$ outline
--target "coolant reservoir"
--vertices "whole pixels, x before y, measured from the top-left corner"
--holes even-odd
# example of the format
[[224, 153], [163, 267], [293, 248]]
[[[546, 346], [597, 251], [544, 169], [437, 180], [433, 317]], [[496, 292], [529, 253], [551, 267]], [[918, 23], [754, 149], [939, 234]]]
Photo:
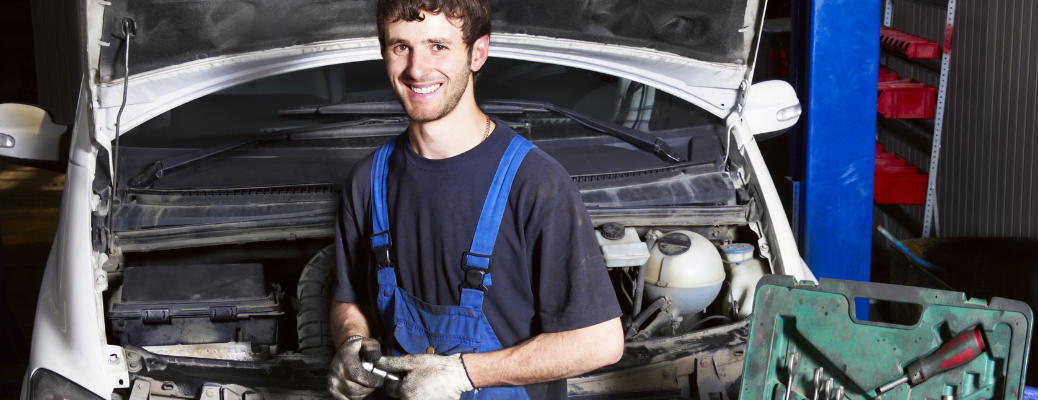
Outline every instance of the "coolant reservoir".
[[735, 243], [721, 246], [721, 253], [730, 282], [730, 290], [722, 296], [722, 306], [725, 313], [737, 320], [745, 319], [752, 313], [755, 290], [758, 281], [768, 272], [766, 267], [762, 260], [754, 257], [755, 246], [745, 243]]
[[650, 255], [647, 245], [641, 241], [635, 229], [615, 222], [609, 222], [594, 231], [606, 262], [606, 266], [610, 268], [619, 267], [628, 267], [641, 266], [648, 260]]
[[670, 233], [658, 239], [651, 250], [647, 264], [645, 293], [649, 303], [665, 296], [673, 303], [672, 312], [677, 316], [697, 313], [704, 310], [717, 296], [726, 277], [721, 258], [716, 248], [708, 239], [694, 232], [683, 230]]

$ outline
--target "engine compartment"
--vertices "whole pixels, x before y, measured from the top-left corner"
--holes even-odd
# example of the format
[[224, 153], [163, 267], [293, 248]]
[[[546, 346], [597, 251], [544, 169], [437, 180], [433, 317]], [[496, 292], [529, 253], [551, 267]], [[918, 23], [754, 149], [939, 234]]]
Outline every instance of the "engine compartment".
[[[259, 242], [124, 253], [115, 270], [108, 272], [110, 290], [104, 293], [108, 337], [111, 344], [137, 346], [155, 354], [244, 361], [261, 361], [280, 355], [307, 356], [327, 356], [333, 353], [328, 314], [335, 277], [334, 249], [329, 239]], [[771, 269], [753, 248], [757, 238], [748, 227], [736, 225], [700, 226], [627, 226], [611, 221], [595, 228], [623, 313], [622, 319], [628, 342], [678, 335], [738, 321], [749, 315], [753, 284]], [[745, 269], [756, 270], [748, 278]], [[258, 311], [257, 303], [268, 307]]]
[[[243, 235], [235, 242], [207, 245], [163, 246], [162, 250], [120, 252], [105, 262], [109, 289], [103, 292], [107, 343], [124, 348], [131, 387], [114, 391], [114, 399], [133, 400], [137, 392], [177, 399], [272, 399], [297, 400], [328, 397], [325, 390], [327, 369], [334, 352], [329, 311], [335, 280], [335, 250], [328, 236], [287, 240], [257, 241]], [[742, 205], [741, 218], [717, 218], [729, 209], [697, 206], [639, 209], [589, 209], [623, 316], [626, 349], [620, 362], [568, 380], [569, 395], [630, 395], [654, 394], [686, 398], [696, 391], [711, 394], [721, 391], [733, 396], [739, 387], [753, 288], [761, 275], [772, 272], [769, 262], [752, 243], [762, 243], [752, 227], [759, 218], [752, 200]], [[143, 300], [151, 301], [128, 314], [125, 300]], [[257, 313], [248, 309], [257, 303], [277, 306]], [[632, 370], [646, 376], [630, 382]], [[760, 274], [744, 274], [738, 269], [756, 269]], [[176, 310], [193, 310], [189, 316], [178, 316]], [[617, 230], [625, 237], [615, 240]]]

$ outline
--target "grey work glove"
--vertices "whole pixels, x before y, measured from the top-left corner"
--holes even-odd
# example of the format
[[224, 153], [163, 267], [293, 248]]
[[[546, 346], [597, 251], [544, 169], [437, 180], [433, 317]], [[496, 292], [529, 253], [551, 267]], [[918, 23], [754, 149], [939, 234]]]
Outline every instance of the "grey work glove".
[[349, 338], [341, 345], [332, 361], [328, 377], [328, 392], [337, 400], [361, 400], [383, 385], [384, 378], [371, 372], [362, 366], [362, 354], [370, 352], [377, 352], [381, 355], [379, 342], [374, 339], [356, 335]]
[[402, 372], [406, 373], [402, 380], [396, 381], [387, 381], [385, 386], [387, 394], [405, 399], [458, 400], [463, 392], [475, 390], [461, 358], [460, 354], [445, 356], [426, 354], [411, 354], [398, 357], [383, 357], [375, 363], [376, 367], [388, 372]]

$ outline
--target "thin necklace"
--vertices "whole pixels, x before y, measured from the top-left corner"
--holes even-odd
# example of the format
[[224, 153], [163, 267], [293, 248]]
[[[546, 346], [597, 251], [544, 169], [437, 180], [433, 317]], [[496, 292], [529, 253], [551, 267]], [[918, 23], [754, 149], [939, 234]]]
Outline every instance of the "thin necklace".
[[491, 122], [488, 116], [484, 115], [486, 119], [486, 123], [485, 132], [482, 138], [480, 143], [486, 140], [490, 134], [491, 132], [490, 127], [491, 129]]

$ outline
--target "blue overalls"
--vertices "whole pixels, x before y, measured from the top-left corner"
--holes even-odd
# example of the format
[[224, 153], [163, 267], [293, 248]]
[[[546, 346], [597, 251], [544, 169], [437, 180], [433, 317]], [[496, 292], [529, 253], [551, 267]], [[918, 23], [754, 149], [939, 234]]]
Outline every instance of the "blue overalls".
[[[461, 268], [465, 271], [465, 282], [461, 286], [460, 306], [432, 305], [422, 301], [398, 287], [394, 267], [390, 264], [389, 251], [392, 245], [385, 197], [389, 158], [394, 148], [395, 139], [388, 142], [376, 151], [371, 171], [372, 220], [373, 224], [372, 246], [378, 266], [377, 275], [379, 286], [378, 307], [386, 328], [383, 350], [390, 355], [397, 356], [407, 353], [432, 353], [440, 355], [489, 352], [503, 348], [482, 310], [485, 293], [491, 285], [490, 260], [514, 177], [525, 156], [534, 145], [520, 136], [515, 136], [506, 150], [499, 164], [483, 206], [469, 252], [463, 252]], [[464, 393], [461, 399], [529, 399], [524, 387], [490, 387]]]

